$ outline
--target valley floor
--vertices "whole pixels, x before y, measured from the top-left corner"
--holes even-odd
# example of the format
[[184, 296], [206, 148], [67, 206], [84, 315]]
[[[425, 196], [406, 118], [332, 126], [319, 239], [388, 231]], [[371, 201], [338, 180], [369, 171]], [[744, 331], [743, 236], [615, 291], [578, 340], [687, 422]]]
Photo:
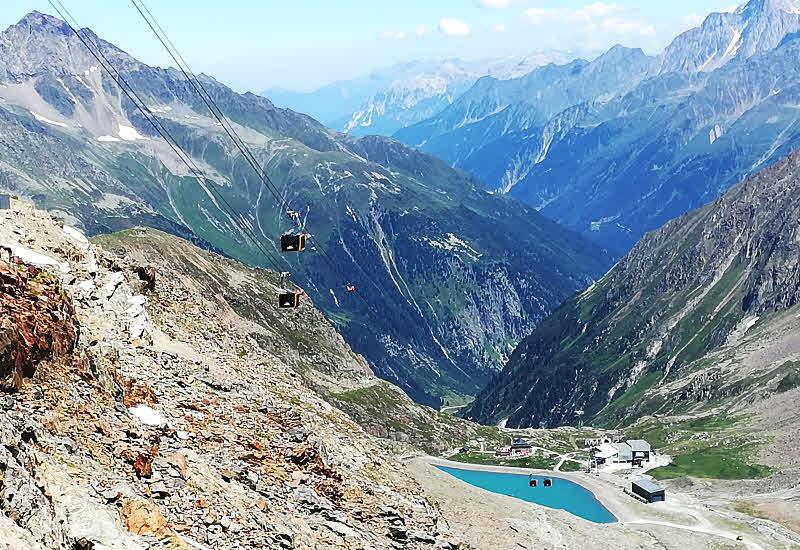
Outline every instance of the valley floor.
[[[439, 504], [440, 510], [455, 535], [481, 549], [520, 548], [574, 548], [621, 549], [651, 547], [680, 550], [693, 549], [791, 549], [800, 547], [800, 536], [771, 521], [759, 520], [736, 511], [733, 505], [734, 495], [718, 494], [712, 502], [703, 495], [680, 491], [668, 486], [667, 502], [647, 505], [634, 500], [622, 491], [630, 482], [619, 475], [604, 472], [597, 476], [580, 473], [546, 472], [549, 477], [561, 477], [580, 484], [591, 491], [620, 520], [613, 524], [596, 524], [577, 517], [565, 511], [548, 508], [484, 490], [457, 480], [434, 466], [444, 465], [465, 469], [528, 474], [536, 470], [457, 463], [430, 457], [422, 457], [409, 460], [408, 468], [412, 475]], [[800, 492], [796, 489], [792, 495], [783, 494], [784, 499], [796, 498]]]

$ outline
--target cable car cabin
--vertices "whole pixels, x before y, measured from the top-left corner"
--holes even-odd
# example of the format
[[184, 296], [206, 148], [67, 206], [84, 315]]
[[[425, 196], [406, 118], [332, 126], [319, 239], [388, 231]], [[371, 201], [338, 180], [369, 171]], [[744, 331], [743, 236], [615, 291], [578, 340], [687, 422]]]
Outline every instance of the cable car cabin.
[[537, 487], [538, 481], [537, 479], [531, 476], [529, 480], [529, 486], [532, 487]]
[[305, 250], [306, 238], [304, 234], [299, 234], [297, 235], [282, 235], [280, 238], [280, 246], [282, 252], [297, 252]]
[[546, 487], [551, 487], [552, 485], [552, 479], [548, 478], [544, 479], [543, 485]]
[[280, 293], [278, 302], [280, 309], [291, 309], [299, 307], [301, 293], [297, 292], [292, 293]]
[[350, 292], [354, 292], [355, 290], [355, 286], [351, 285], [347, 285], [346, 288], [347, 291]]

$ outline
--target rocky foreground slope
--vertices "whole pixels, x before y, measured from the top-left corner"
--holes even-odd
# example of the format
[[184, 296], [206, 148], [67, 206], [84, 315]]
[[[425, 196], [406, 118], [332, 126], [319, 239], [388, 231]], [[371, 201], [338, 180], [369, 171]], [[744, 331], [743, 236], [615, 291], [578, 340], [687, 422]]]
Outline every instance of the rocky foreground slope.
[[[0, 547], [4, 550], [207, 548], [455, 548], [436, 510], [393, 457], [402, 449], [367, 434], [358, 424], [306, 386], [304, 378], [326, 381], [328, 392], [378, 385], [363, 358], [356, 356], [316, 309], [308, 303], [287, 319], [260, 301], [260, 293], [273, 294], [275, 275], [228, 262], [164, 234], [135, 230], [89, 243], [80, 233], [19, 202], [0, 213], [0, 379], [6, 392], [0, 398]], [[302, 376], [299, 365], [317, 374]]]
[[[143, 100], [152, 116], [163, 124], [206, 176], [199, 182], [178, 159], [63, 21], [33, 12], [0, 35], [0, 188], [26, 197], [91, 234], [107, 233], [138, 225], [162, 229], [256, 266], [269, 263], [233, 220], [241, 219], [265, 248], [278, 257], [277, 239], [283, 232], [304, 230], [313, 236], [315, 251], [277, 258], [271, 268], [292, 273], [292, 280], [303, 287], [378, 375], [397, 384], [418, 401], [434, 405], [474, 394], [503, 364], [516, 343], [568, 295], [590, 283], [610, 266], [611, 259], [597, 248], [516, 201], [490, 194], [471, 178], [436, 159], [386, 137], [355, 138], [336, 133], [307, 116], [277, 107], [261, 96], [236, 93], [206, 75], [202, 82], [277, 188], [273, 194], [256, 175], [180, 72], [146, 66], [88, 30], [83, 31]], [[287, 221], [288, 208], [301, 213], [302, 229]], [[348, 293], [346, 285], [355, 285], [357, 293]]]
[[577, 422], [576, 411], [583, 410], [587, 419], [606, 424], [628, 424], [644, 415], [720, 409], [745, 412], [800, 385], [797, 368], [800, 351], [800, 327], [797, 322], [800, 289], [800, 155], [800, 150], [738, 185], [713, 202], [672, 221], [648, 235], [603, 278], [582, 293], [571, 298], [519, 345], [504, 371], [481, 393], [467, 412], [487, 423], [507, 418], [509, 427]]

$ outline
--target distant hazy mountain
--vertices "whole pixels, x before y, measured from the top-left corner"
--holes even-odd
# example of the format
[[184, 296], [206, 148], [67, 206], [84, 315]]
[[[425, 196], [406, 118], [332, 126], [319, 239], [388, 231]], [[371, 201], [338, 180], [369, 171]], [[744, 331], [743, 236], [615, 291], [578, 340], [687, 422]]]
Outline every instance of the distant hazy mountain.
[[524, 56], [474, 61], [451, 59], [436, 61], [418, 61], [384, 68], [357, 79], [335, 83], [310, 93], [300, 93], [279, 89], [265, 90], [262, 94], [278, 105], [311, 115], [337, 130], [356, 135], [390, 135], [402, 128], [433, 116], [450, 104], [480, 78], [487, 75], [500, 79], [515, 78], [526, 74], [535, 68], [548, 63], [565, 63], [577, 56], [571, 52], [546, 51]]
[[652, 59], [637, 50], [615, 47], [593, 62], [575, 61], [567, 65], [542, 67], [524, 77], [504, 82], [485, 78], [435, 117], [397, 132], [395, 136], [470, 172], [488, 187], [522, 199], [552, 218], [617, 251], [626, 251], [646, 232], [711, 199], [747, 175], [772, 162], [800, 144], [800, 129], [796, 107], [800, 88], [800, 39], [800, 0], [752, 0], [734, 12], [710, 15], [701, 26], [678, 36], [662, 55]]
[[386, 89], [396, 80], [409, 78], [426, 71], [428, 66], [422, 62], [411, 62], [413, 63], [400, 64], [380, 69], [362, 77], [333, 83], [311, 92], [298, 92], [281, 88], [274, 88], [263, 91], [260, 95], [266, 97], [278, 107], [290, 108], [295, 111], [307, 114], [329, 126], [341, 130], [346, 121], [379, 90]]
[[[559, 303], [603, 273], [612, 261], [599, 248], [513, 199], [489, 193], [467, 174], [400, 142], [384, 137], [357, 138], [332, 131], [308, 116], [274, 106], [268, 99], [252, 94], [238, 94], [207, 76], [204, 85], [261, 163], [285, 203], [276, 201], [177, 70], [148, 67], [99, 37], [90, 36], [143, 99], [152, 115], [163, 123], [207, 176], [194, 178], [62, 21], [34, 12], [0, 35], [0, 190], [20, 194], [92, 234], [146, 225], [187, 237], [251, 264], [266, 261], [221, 206], [217, 193], [280, 260], [274, 268], [292, 272], [292, 280], [306, 289], [356, 351], [363, 353], [378, 376], [395, 381], [414, 399], [436, 405], [443, 398], [474, 394], [503, 363], [515, 344]], [[290, 229], [282, 209], [300, 210], [314, 239], [306, 253], [279, 256], [276, 237]], [[294, 312], [287, 312], [298, 342], [316, 337]]]

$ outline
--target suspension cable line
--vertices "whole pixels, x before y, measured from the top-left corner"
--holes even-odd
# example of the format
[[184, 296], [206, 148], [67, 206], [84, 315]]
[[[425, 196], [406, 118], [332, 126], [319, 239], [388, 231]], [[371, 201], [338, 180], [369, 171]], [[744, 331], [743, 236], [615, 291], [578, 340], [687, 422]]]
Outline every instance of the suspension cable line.
[[[244, 220], [240, 219], [226, 199], [211, 185], [206, 185], [206, 177], [191, 157], [185, 151], [162, 123], [155, 117], [135, 90], [127, 81], [122, 74], [120, 74], [87, 32], [85, 37], [77, 29], [81, 28], [76, 20], [60, 0], [48, 0], [53, 9], [58, 13], [91, 54], [109, 75], [142, 115], [153, 127], [204, 188], [218, 201], [217, 205], [231, 220], [267, 259], [274, 269], [280, 270], [275, 256], [262, 246], [260, 242]], [[227, 210], [220, 206], [219, 202], [226, 206]]]
[[[186, 78], [214, 117], [220, 124], [264, 185], [273, 195], [280, 209], [283, 210], [288, 201], [280, 196], [280, 192], [263, 167], [257, 160], [254, 154], [238, 133], [233, 125], [219, 107], [216, 101], [190, 67], [143, 0], [131, 0], [131, 2]], [[314, 249], [319, 251], [332, 270], [342, 278], [348, 288], [353, 288], [339, 265], [335, 262], [321, 245], [316, 244]], [[313, 234], [309, 234], [307, 239], [311, 242], [315, 241]], [[368, 308], [370, 304], [364, 300]], [[376, 289], [381, 287], [376, 284]]]

